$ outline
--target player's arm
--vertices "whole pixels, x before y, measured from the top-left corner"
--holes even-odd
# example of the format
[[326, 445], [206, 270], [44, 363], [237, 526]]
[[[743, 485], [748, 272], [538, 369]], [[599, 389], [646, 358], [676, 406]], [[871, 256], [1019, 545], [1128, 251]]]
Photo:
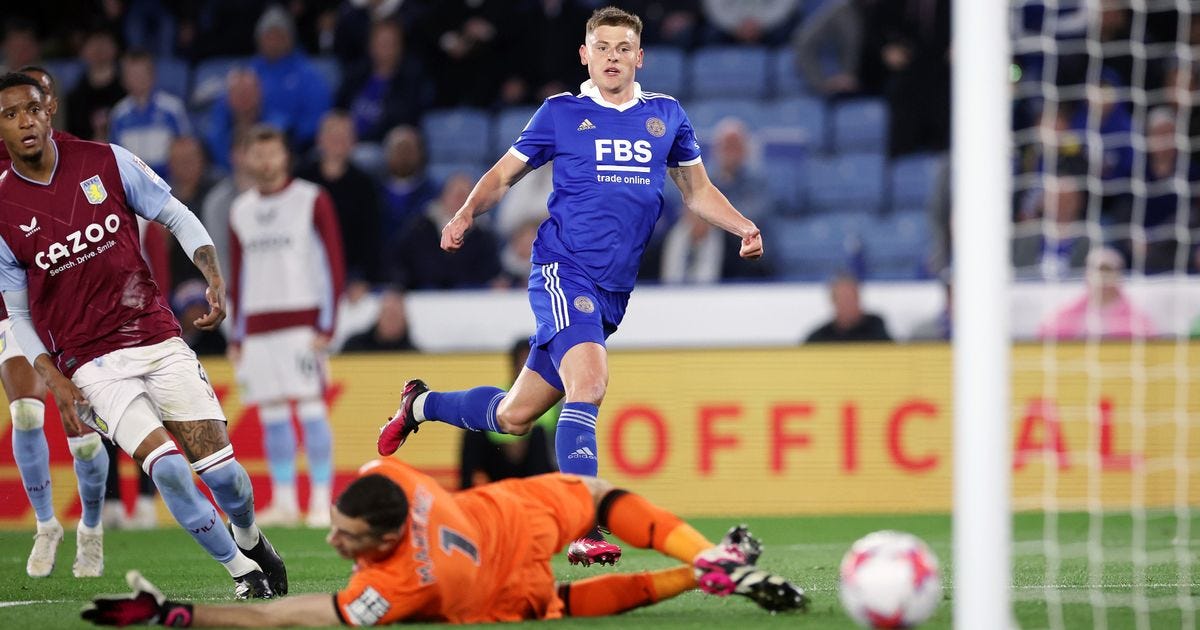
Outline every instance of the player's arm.
[[743, 258], [756, 259], [763, 255], [763, 246], [760, 231], [754, 223], [740, 213], [716, 187], [711, 181], [702, 162], [698, 162], [692, 165], [669, 168], [669, 173], [681, 192], [686, 207], [710, 224], [738, 236], [742, 239], [740, 254]]
[[173, 235], [207, 281], [206, 297], [209, 305], [209, 312], [194, 321], [195, 325], [202, 330], [214, 330], [225, 317], [225, 287], [213, 241], [201, 222], [184, 204], [171, 195], [169, 186], [143, 161], [124, 148], [114, 144], [110, 148], [114, 153], [129, 207], [141, 217], [163, 224]]
[[70, 434], [79, 435], [86, 431], [78, 415], [75, 404], [87, 404], [87, 400], [80, 389], [59, 371], [33, 326], [30, 312], [26, 273], [6, 243], [0, 238], [0, 288], [14, 337], [28, 361], [33, 365], [54, 396], [62, 421]]
[[511, 151], [506, 153], [480, 178], [462, 206], [442, 230], [441, 248], [449, 252], [455, 252], [462, 246], [465, 234], [473, 224], [474, 218], [495, 206], [511, 186], [515, 185], [520, 179], [533, 170], [527, 163], [516, 156]]

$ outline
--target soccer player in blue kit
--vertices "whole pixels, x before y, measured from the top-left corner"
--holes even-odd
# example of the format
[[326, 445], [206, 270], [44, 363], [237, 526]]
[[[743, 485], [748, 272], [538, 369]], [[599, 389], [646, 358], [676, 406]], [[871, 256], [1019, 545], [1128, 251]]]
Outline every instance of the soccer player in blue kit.
[[[541, 415], [566, 395], [556, 432], [556, 453], [561, 471], [594, 477], [598, 472], [596, 422], [608, 381], [605, 341], [622, 321], [644, 249], [663, 208], [662, 190], [668, 173], [680, 190], [687, 209], [713, 225], [741, 237], [740, 256], [750, 259], [762, 257], [763, 245], [759, 228], [736, 210], [708, 178], [693, 129], [680, 104], [670, 95], [644, 91], [633, 79], [643, 62], [641, 18], [611, 6], [596, 10], [587, 23], [580, 58], [590, 76], [577, 95], [563, 93], [547, 98], [507, 153], [476, 184], [469, 197], [441, 232], [441, 248], [452, 253], [460, 248], [476, 216], [490, 209], [523, 176], [553, 159], [553, 190], [548, 203], [551, 216], [541, 224], [533, 248], [528, 291], [537, 326], [526, 365], [508, 393], [493, 386], [454, 392], [432, 392], [419, 378], [405, 382], [398, 411], [382, 429], [377, 448], [382, 456], [392, 454], [423, 421], [434, 420], [469, 429], [524, 435]], [[567, 547], [570, 563], [615, 563], [622, 551], [595, 531]]]

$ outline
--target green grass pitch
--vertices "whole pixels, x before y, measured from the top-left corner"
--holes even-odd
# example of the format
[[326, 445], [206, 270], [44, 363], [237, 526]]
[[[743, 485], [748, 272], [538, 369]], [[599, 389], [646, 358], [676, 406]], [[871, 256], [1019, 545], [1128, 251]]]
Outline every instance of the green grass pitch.
[[[813, 601], [809, 613], [769, 615], [741, 597], [715, 598], [694, 591], [664, 603], [607, 619], [570, 619], [553, 623], [552, 628], [800, 627], [808, 629], [847, 628], [853, 625], [841, 610], [837, 597], [838, 563], [852, 541], [870, 531], [889, 528], [909, 531], [927, 540], [942, 561], [944, 583], [950, 584], [950, 519], [944, 515], [911, 516], [756, 518], [744, 519], [767, 546], [760, 564], [790, 577], [809, 591]], [[70, 531], [59, 552], [59, 563], [51, 577], [37, 581], [24, 576], [24, 562], [32, 540], [29, 532], [0, 531], [0, 628], [62, 628], [85, 627], [78, 617], [79, 608], [94, 594], [126, 591], [122, 575], [132, 567], [140, 570], [174, 599], [227, 602], [233, 589], [228, 576], [179, 529], [165, 527], [151, 532], [112, 531], [106, 535], [106, 572], [104, 578], [78, 581], [69, 574], [75, 539]], [[1178, 525], [1171, 514], [1150, 514], [1145, 524], [1149, 563], [1144, 567], [1148, 587], [1144, 592], [1153, 605], [1151, 627], [1179, 628], [1183, 621], [1174, 597], [1197, 603], [1197, 580], [1167, 560]], [[324, 532], [313, 530], [267, 530], [288, 564], [292, 592], [333, 592], [344, 584], [350, 566], [323, 543]], [[1097, 581], [1106, 600], [1118, 606], [1107, 609], [1108, 628], [1135, 627], [1132, 583], [1135, 568], [1130, 551], [1134, 525], [1128, 515], [1104, 517], [1102, 539], [1108, 559]], [[1043, 600], [1046, 562], [1031, 545], [1019, 545], [1014, 562], [1014, 592], [1016, 617], [1022, 628], [1050, 627], [1047, 608]], [[652, 552], [629, 549], [617, 567], [574, 568], [559, 557], [555, 569], [563, 579], [576, 579], [611, 570], [629, 571], [669, 566], [673, 562]], [[1063, 560], [1056, 582], [1065, 600], [1087, 602], [1089, 574], [1086, 558]], [[1075, 544], [1072, 555], [1087, 541], [1089, 521], [1085, 514], [1060, 515], [1058, 526], [1059, 542]], [[1092, 628], [1092, 607], [1086, 603], [1068, 603], [1061, 606], [1065, 628]], [[1018, 515], [1014, 527], [1016, 540], [1034, 541], [1042, 539], [1043, 521], [1041, 515]], [[691, 520], [703, 533], [717, 539], [729, 525], [743, 520], [732, 518]], [[952, 589], [947, 588], [945, 600], [927, 628], [950, 628]], [[1200, 531], [1198, 519], [1191, 519], [1189, 532]], [[1199, 540], [1191, 538], [1193, 558]]]

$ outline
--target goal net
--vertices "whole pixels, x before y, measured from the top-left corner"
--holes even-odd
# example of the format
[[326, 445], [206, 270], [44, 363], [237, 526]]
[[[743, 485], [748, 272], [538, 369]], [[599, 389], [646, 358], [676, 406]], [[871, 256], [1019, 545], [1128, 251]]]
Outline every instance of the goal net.
[[1011, 254], [1014, 280], [1035, 287], [1023, 303], [1012, 304], [1013, 330], [1037, 330], [1035, 337], [1015, 339], [1011, 354], [1012, 532], [1012, 597], [1015, 616], [1022, 627], [1075, 628], [1197, 628], [1199, 526], [1193, 506], [1200, 505], [1200, 344], [1192, 339], [1200, 310], [1197, 266], [1200, 262], [1199, 99], [1200, 4], [1193, 0], [1017, 0], [1011, 5], [1013, 169]]

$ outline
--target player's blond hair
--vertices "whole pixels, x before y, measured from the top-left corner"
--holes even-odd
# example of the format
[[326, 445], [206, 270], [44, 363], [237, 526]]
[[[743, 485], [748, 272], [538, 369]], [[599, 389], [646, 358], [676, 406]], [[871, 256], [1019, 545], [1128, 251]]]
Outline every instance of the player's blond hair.
[[613, 6], [607, 6], [594, 11], [586, 24], [585, 37], [593, 32], [599, 26], [614, 26], [631, 28], [640, 39], [643, 26], [641, 19], [636, 15]]

